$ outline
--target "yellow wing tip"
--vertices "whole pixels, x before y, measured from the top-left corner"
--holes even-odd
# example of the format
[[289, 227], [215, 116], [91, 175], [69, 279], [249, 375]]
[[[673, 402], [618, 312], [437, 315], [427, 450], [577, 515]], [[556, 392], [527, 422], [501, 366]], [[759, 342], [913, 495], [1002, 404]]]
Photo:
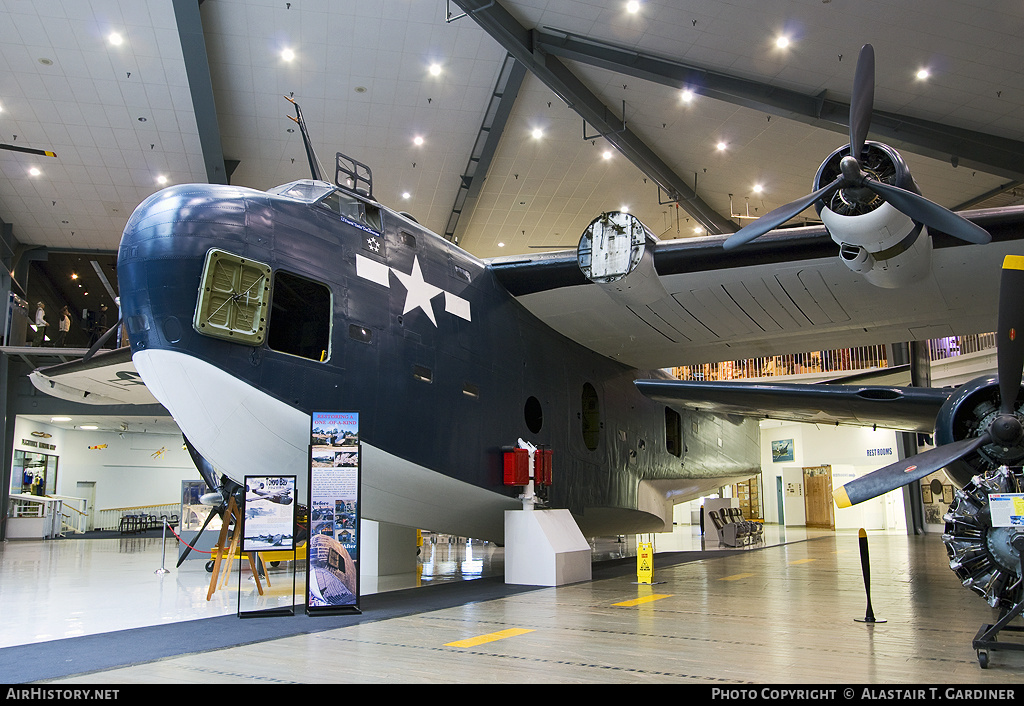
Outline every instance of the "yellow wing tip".
[[1024, 270], [1024, 256], [1018, 255], [1006, 255], [1003, 264], [1002, 268], [1007, 269]]
[[851, 507], [852, 504], [849, 499], [845, 486], [842, 486], [834, 490], [833, 497], [836, 504], [839, 508]]

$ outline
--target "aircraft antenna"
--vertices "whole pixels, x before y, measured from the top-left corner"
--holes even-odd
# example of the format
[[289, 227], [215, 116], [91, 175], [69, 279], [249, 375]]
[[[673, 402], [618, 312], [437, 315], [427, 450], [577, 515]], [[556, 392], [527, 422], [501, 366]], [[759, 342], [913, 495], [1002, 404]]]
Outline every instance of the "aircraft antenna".
[[314, 180], [324, 181], [320, 164], [318, 159], [312, 146], [300, 107], [296, 101], [287, 95], [283, 97], [295, 106], [296, 116], [287, 116], [299, 126], [312, 176]]

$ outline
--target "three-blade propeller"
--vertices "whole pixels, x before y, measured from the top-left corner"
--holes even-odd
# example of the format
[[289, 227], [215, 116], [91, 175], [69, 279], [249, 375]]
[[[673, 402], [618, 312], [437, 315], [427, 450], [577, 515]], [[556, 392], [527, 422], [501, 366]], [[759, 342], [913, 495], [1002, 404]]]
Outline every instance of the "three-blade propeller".
[[1001, 275], [997, 338], [997, 359], [1000, 402], [999, 413], [994, 416], [986, 428], [979, 429], [976, 436], [940, 446], [878, 470], [854, 480], [835, 490], [833, 494], [838, 507], [847, 507], [878, 496], [924, 477], [970, 455], [983, 446], [994, 443], [1009, 447], [1018, 444], [1024, 436], [1024, 428], [1015, 412], [1024, 368], [1024, 308], [1020, 303], [1024, 297], [1024, 256], [1005, 256]]
[[982, 244], [990, 242], [991, 237], [987, 231], [955, 213], [911, 191], [879, 181], [863, 170], [860, 163], [872, 115], [874, 91], [874, 54], [872, 45], [866, 44], [861, 49], [856, 70], [850, 110], [850, 153], [840, 161], [841, 174], [831, 183], [804, 197], [775, 209], [731, 235], [722, 246], [728, 250], [747, 243], [788, 221], [819, 200], [827, 201], [836, 191], [843, 189], [845, 199], [855, 202], [867, 202], [879, 196], [912, 220], [971, 243]]

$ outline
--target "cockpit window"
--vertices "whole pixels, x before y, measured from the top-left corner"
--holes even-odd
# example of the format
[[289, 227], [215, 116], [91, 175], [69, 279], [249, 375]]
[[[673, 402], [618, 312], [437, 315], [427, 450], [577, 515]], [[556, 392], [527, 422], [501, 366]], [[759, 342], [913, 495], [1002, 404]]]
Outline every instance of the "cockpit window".
[[344, 217], [349, 220], [363, 224], [378, 232], [381, 230], [380, 208], [359, 200], [341, 191], [335, 191], [319, 201], [318, 205]]
[[336, 189], [334, 185], [320, 181], [305, 179], [292, 182], [269, 189], [268, 193], [292, 198], [309, 203], [313, 203]]

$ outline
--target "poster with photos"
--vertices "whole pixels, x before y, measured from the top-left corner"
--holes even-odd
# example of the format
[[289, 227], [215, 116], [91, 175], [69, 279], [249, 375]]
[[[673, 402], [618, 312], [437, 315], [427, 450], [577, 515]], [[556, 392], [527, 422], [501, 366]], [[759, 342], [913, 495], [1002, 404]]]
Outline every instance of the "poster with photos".
[[310, 542], [308, 555], [306, 611], [311, 613], [344, 610], [358, 610], [358, 551], [360, 448], [359, 437], [359, 416], [357, 412], [313, 412], [311, 423], [310, 460]]
[[245, 476], [245, 499], [243, 519], [243, 551], [294, 550], [294, 544], [296, 476]]

